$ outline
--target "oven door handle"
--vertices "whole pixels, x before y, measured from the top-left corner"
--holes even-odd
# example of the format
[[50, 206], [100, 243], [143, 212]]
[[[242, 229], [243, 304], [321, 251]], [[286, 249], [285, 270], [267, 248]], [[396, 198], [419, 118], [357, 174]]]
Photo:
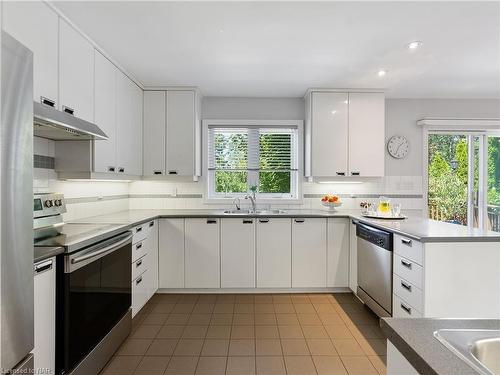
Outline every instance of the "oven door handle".
[[71, 264], [76, 264], [91, 259], [96, 260], [104, 256], [117, 250], [132, 239], [133, 235], [132, 233], [127, 233], [125, 237], [116, 242], [109, 245], [86, 254], [81, 256], [77, 257], [71, 259]]

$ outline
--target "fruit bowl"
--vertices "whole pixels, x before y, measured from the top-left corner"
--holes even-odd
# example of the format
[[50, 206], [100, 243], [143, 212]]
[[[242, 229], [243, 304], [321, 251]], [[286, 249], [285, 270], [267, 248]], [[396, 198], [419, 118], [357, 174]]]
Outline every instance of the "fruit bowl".
[[334, 211], [336, 207], [340, 207], [342, 204], [343, 203], [339, 201], [335, 202], [322, 201], [321, 204], [328, 209]]

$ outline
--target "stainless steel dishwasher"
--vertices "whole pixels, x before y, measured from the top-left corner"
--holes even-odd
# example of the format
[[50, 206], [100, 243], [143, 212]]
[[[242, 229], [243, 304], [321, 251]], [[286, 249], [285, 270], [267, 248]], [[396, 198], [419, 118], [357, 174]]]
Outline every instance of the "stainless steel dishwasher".
[[393, 237], [392, 233], [359, 222], [356, 224], [357, 246], [358, 284], [357, 291], [358, 297], [374, 312], [381, 317], [385, 317], [392, 316], [392, 287], [393, 255]]

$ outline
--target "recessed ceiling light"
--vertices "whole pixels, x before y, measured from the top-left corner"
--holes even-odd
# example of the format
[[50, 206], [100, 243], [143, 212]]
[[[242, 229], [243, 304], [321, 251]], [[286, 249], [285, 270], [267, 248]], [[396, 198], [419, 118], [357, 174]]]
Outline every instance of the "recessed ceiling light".
[[336, 110], [332, 110], [331, 112], [332, 114], [336, 114], [338, 112]]
[[223, 33], [224, 31], [224, 29], [219, 29], [219, 33]]
[[414, 42], [410, 42], [407, 46], [407, 48], [411, 50], [415, 50], [422, 46], [423, 43], [420, 41], [412, 41]]
[[344, 104], [348, 104], [349, 102], [350, 101], [346, 100], [345, 99]]
[[378, 75], [379, 77], [383, 77], [387, 74], [387, 70], [380, 70], [378, 71]]

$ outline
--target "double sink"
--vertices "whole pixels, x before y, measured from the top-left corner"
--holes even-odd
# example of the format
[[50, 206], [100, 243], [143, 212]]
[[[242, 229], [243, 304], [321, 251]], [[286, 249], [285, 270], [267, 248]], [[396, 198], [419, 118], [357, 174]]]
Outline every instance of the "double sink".
[[463, 329], [440, 329], [433, 334], [441, 343], [481, 374], [486, 375], [500, 375], [500, 330], [485, 330]]

